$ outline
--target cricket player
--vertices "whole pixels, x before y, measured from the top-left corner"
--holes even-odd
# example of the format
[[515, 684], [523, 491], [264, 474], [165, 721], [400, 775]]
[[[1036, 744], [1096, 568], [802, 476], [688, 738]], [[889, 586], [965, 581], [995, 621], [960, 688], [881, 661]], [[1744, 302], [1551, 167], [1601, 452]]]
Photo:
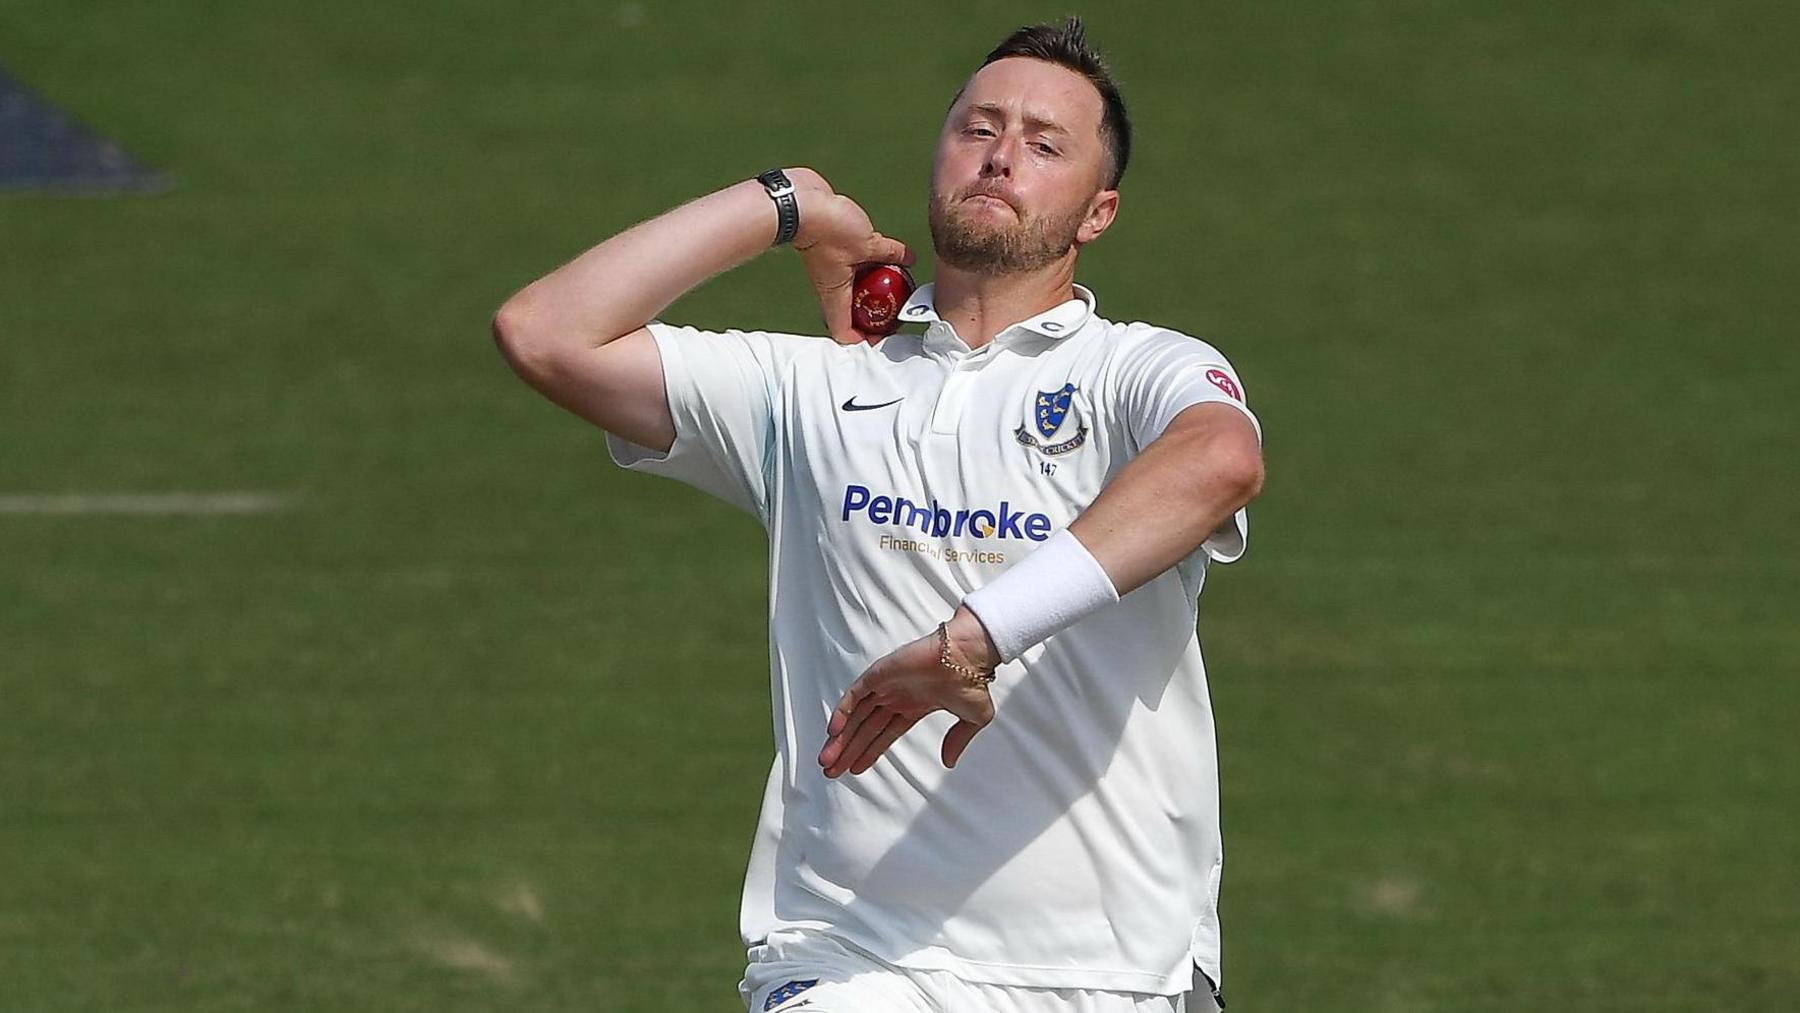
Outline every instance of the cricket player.
[[[753, 514], [769, 531], [771, 705], [778, 754], [770, 771], [740, 912], [749, 963], [739, 989], [748, 1010], [819, 1013], [1165, 1013], [1219, 1009], [1221, 849], [1214, 728], [1195, 622], [1209, 563], [1235, 561], [1246, 548], [1245, 506], [1262, 487], [1261, 434], [1237, 372], [1214, 347], [1165, 327], [1102, 318], [1095, 294], [1074, 281], [1077, 257], [1115, 221], [1132, 138], [1124, 104], [1105, 64], [1074, 21], [1019, 29], [972, 74], [947, 111], [930, 171], [929, 225], [938, 268], [900, 312], [913, 327], [875, 342], [852, 327], [851, 282], [858, 265], [914, 259], [816, 171], [790, 167], [728, 186], [612, 237], [519, 292], [497, 311], [493, 332], [510, 366], [549, 399], [605, 430], [618, 464], [686, 482]], [[684, 292], [772, 247], [792, 246], [818, 293], [829, 337], [675, 326], [653, 319]]]

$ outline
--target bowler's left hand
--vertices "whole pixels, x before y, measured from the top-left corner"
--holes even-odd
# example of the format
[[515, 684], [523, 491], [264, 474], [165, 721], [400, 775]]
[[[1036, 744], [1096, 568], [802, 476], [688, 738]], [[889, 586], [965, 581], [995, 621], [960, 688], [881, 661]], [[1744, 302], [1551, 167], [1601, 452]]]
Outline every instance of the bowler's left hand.
[[[829, 721], [827, 740], [818, 758], [827, 777], [864, 773], [894, 742], [927, 715], [939, 710], [948, 711], [959, 719], [945, 737], [940, 755], [946, 767], [953, 767], [976, 733], [993, 721], [994, 707], [988, 688], [940, 664], [940, 641], [935, 631], [905, 645], [875, 662], [849, 687]], [[960, 607], [950, 621], [951, 655], [956, 662], [991, 671], [999, 658], [984, 629], [970, 611]]]

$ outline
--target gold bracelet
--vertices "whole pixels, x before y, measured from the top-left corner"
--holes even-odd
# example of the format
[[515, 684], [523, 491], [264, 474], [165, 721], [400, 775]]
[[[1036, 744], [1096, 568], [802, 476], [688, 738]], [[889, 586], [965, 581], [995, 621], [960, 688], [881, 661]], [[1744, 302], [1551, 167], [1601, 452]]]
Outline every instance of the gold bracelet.
[[991, 671], [984, 672], [976, 668], [953, 661], [950, 656], [950, 642], [946, 622], [941, 622], [937, 630], [940, 643], [940, 665], [945, 668], [962, 676], [970, 686], [984, 688], [995, 680], [995, 673]]

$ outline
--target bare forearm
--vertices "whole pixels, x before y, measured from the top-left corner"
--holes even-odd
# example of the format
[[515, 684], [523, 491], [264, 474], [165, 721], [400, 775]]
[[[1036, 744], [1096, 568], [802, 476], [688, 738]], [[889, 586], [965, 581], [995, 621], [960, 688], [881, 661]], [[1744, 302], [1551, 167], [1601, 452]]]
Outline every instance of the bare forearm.
[[984, 669], [1015, 656], [1080, 616], [1132, 592], [1192, 553], [1222, 524], [1261, 490], [1262, 470], [1260, 447], [1252, 424], [1232, 407], [1202, 403], [1181, 413], [1163, 434], [1116, 474], [1075, 521], [1013, 569], [967, 597], [948, 622], [953, 653]]
[[1069, 529], [1105, 570], [1121, 596], [1150, 581], [1193, 552], [1222, 524], [1260, 492], [1263, 476], [1260, 452], [1248, 421], [1229, 407], [1201, 405], [1188, 411], [1210, 413], [1210, 417], [1184, 415], [1115, 476]]
[[[640, 446], [666, 452], [675, 441], [675, 423], [666, 395], [661, 351], [645, 325], [679, 297], [713, 275], [746, 262], [772, 245], [780, 216], [762, 185], [754, 179], [724, 188], [610, 238], [515, 294], [494, 315], [491, 331], [500, 352], [518, 375], [554, 402], [603, 429]], [[851, 324], [850, 291], [856, 265], [873, 262], [910, 263], [913, 257], [904, 244], [876, 233], [864, 210], [810, 169], [789, 169], [799, 220], [793, 244], [817, 292], [832, 338], [846, 344], [864, 340]]]
[[[641, 327], [683, 294], [714, 275], [742, 264], [769, 247], [775, 236], [778, 213], [760, 183], [749, 179], [687, 203], [602, 242], [519, 292], [501, 308], [500, 316], [507, 330], [547, 341], [597, 347]], [[797, 187], [812, 184], [816, 176], [804, 170], [790, 170]]]

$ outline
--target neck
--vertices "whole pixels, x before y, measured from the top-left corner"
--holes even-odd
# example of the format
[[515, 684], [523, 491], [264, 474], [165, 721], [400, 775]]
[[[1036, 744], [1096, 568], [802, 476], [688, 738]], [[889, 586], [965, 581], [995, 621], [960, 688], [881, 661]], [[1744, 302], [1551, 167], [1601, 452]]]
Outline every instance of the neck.
[[1074, 250], [1069, 255], [1044, 268], [1029, 273], [1001, 275], [978, 274], [938, 263], [934, 279], [933, 302], [938, 317], [953, 327], [960, 338], [971, 349], [982, 348], [1007, 327], [1044, 312], [1073, 298]]

